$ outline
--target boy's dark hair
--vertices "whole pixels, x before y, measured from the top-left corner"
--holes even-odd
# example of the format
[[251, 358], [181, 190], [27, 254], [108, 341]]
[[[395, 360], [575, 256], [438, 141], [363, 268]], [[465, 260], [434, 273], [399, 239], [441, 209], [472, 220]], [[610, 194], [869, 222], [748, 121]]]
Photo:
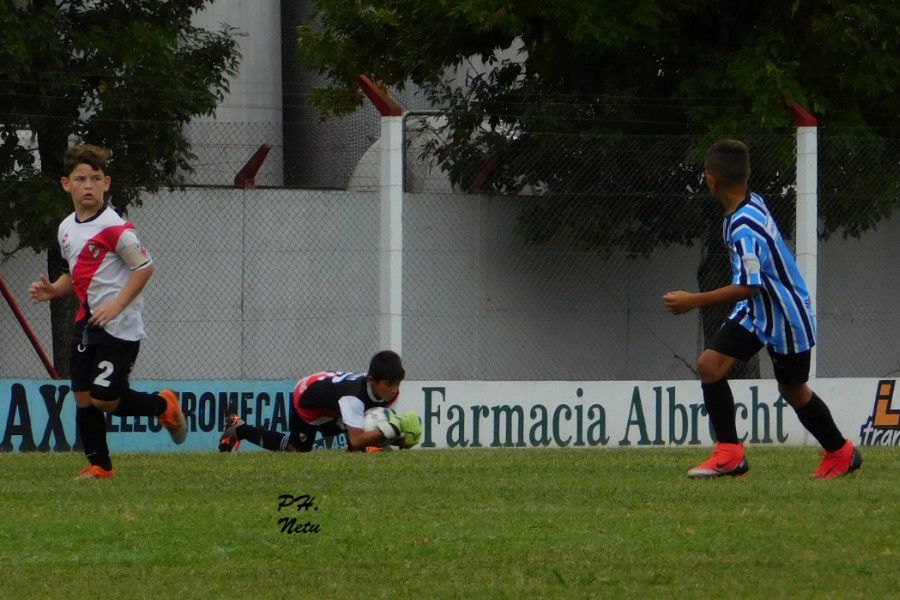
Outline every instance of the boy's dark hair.
[[729, 188], [747, 183], [750, 175], [750, 164], [748, 147], [742, 142], [732, 139], [723, 139], [715, 142], [708, 151], [705, 158], [705, 168], [707, 172], [714, 176], [717, 182], [724, 188]]
[[400, 357], [397, 353], [389, 350], [383, 350], [374, 355], [371, 360], [368, 372], [368, 376], [377, 381], [387, 380], [391, 382], [399, 382], [403, 380], [405, 376], [405, 371], [402, 365]]
[[106, 173], [108, 161], [110, 153], [107, 149], [88, 144], [78, 144], [68, 148], [64, 155], [64, 168], [66, 176], [70, 175], [75, 168], [80, 164], [86, 164], [94, 169]]

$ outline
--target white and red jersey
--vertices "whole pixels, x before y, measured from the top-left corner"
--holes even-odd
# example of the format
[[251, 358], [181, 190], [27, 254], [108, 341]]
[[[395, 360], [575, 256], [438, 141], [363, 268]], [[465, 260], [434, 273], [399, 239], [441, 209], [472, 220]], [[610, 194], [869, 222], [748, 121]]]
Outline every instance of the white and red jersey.
[[[126, 284], [132, 271], [148, 267], [152, 262], [150, 255], [142, 246], [134, 230], [133, 224], [124, 220], [111, 207], [107, 206], [93, 217], [82, 222], [78, 220], [75, 213], [70, 214], [59, 226], [58, 239], [63, 256], [68, 263], [69, 271], [80, 304], [75, 322], [81, 322], [91, 315], [91, 309], [116, 298]], [[146, 337], [142, 318], [143, 298], [141, 293], [114, 319], [104, 326], [104, 330], [110, 335], [123, 340], [136, 341]]]

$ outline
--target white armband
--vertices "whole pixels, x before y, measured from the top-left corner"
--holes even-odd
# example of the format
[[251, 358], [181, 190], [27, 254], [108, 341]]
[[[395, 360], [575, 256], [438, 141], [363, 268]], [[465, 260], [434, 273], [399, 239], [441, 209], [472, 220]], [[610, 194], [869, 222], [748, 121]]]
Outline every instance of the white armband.
[[132, 271], [144, 268], [152, 264], [152, 258], [148, 252], [142, 245], [133, 229], [128, 229], [123, 232], [119, 238], [116, 249], [116, 253], [120, 256]]

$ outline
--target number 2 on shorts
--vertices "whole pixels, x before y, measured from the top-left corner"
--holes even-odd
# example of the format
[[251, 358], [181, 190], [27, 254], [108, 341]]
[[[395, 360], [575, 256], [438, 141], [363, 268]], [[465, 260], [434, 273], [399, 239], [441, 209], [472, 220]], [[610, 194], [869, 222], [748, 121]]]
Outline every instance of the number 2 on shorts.
[[93, 383], [96, 385], [104, 387], [109, 387], [111, 383], [109, 379], [113, 372], [114, 368], [113, 364], [111, 362], [104, 360], [99, 363], [98, 366], [101, 370], [100, 374], [95, 379]]

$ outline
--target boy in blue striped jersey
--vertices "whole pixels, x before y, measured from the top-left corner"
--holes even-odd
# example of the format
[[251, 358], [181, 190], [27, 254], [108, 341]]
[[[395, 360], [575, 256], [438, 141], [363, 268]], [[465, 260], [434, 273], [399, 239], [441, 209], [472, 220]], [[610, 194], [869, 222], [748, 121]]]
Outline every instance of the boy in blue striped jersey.
[[712, 145], [705, 158], [706, 179], [712, 193], [724, 206], [723, 238], [730, 255], [733, 276], [731, 284], [712, 291], [696, 293], [672, 290], [663, 297], [664, 304], [675, 316], [711, 304], [736, 303], [733, 310], [698, 359], [697, 366], [701, 381], [705, 406], [717, 438], [715, 450], [710, 458], [688, 472], [690, 478], [706, 478], [743, 475], [749, 469], [743, 446], [738, 439], [735, 423], [735, 403], [726, 377], [737, 360], [747, 361], [765, 345], [771, 358], [780, 393], [795, 410], [802, 424], [825, 449], [824, 458], [813, 476], [821, 478], [837, 477], [857, 470], [863, 461], [860, 453], [839, 431], [827, 406], [807, 385], [811, 350], [815, 343], [816, 330], [807, 289], [795, 262], [762, 198], [749, 190], [750, 163], [747, 146], [738, 140], [721, 140]]

